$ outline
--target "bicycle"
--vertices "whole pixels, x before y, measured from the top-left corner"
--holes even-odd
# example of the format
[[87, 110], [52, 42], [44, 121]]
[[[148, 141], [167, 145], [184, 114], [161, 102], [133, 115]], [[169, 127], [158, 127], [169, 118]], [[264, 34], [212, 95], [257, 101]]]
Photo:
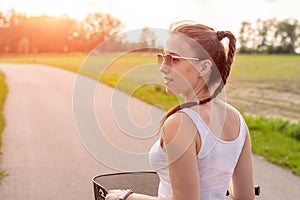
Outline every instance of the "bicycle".
[[[150, 171], [142, 171], [140, 172], [126, 172], [116, 173], [104, 174], [93, 177], [93, 181], [94, 193], [95, 200], [104, 200], [108, 190], [119, 188], [117, 189], [130, 189], [135, 192], [144, 194], [152, 196], [157, 196], [158, 189], [159, 183], [159, 178], [156, 172]], [[260, 187], [255, 185], [255, 195], [258, 196], [260, 195]], [[227, 191], [226, 196], [229, 196], [229, 191]]]

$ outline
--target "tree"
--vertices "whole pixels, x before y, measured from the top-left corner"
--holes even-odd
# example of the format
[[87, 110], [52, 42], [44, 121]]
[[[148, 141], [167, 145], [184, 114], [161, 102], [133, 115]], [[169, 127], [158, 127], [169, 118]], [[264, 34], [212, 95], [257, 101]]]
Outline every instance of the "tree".
[[286, 20], [279, 22], [279, 24], [277, 26], [277, 30], [275, 33], [275, 38], [279, 38], [277, 39], [281, 40], [281, 45], [278, 46], [277, 50], [279, 51], [278, 53], [290, 53], [294, 54], [296, 49], [299, 44], [299, 40], [298, 39], [299, 35], [298, 31], [299, 29], [299, 25], [298, 20], [292, 19], [286, 19]]
[[94, 48], [102, 42], [116, 35], [123, 27], [121, 21], [115, 18], [109, 14], [95, 13], [90, 13], [83, 22], [82, 26], [84, 31], [84, 38], [86, 39], [87, 43], [85, 50], [90, 50]]
[[274, 41], [273, 41], [268, 38], [274, 38], [274, 34], [276, 29], [276, 20], [274, 17], [273, 19], [265, 20], [258, 19], [256, 22], [257, 26], [257, 45], [256, 45], [258, 53], [264, 53], [268, 52], [269, 47], [274, 45]]
[[155, 45], [156, 40], [156, 36], [154, 32], [149, 28], [148, 27], [144, 27], [142, 30], [139, 41], [142, 46], [147, 47], [154, 47]]
[[1, 41], [0, 42], [1, 46], [0, 50], [5, 53], [16, 52], [18, 48], [18, 43], [22, 36], [21, 34], [22, 34], [18, 27], [22, 18], [24, 17], [24, 15], [15, 11], [15, 9], [12, 9], [7, 12], [6, 16], [2, 15], [2, 23], [0, 29], [1, 29], [0, 34]]
[[249, 53], [250, 45], [249, 47], [250, 36], [252, 32], [251, 23], [243, 21], [241, 25], [242, 25], [241, 28], [239, 32], [239, 37], [238, 37], [240, 45], [239, 53]]
[[279, 22], [276, 18], [272, 18], [265, 21], [258, 19], [254, 27], [250, 22], [242, 22], [242, 26], [240, 30], [238, 38], [241, 46], [238, 53], [278, 53], [295, 54], [297, 49], [300, 47], [300, 42], [299, 38], [300, 34], [300, 26], [298, 21], [294, 19], [287, 19]]

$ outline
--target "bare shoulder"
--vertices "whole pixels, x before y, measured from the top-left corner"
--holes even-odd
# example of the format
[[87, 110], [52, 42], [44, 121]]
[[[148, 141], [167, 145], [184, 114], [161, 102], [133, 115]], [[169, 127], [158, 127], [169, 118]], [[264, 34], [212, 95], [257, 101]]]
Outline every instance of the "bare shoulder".
[[194, 126], [192, 121], [185, 113], [181, 112], [177, 112], [175, 113], [169, 117], [168, 117], [163, 126], [163, 138], [167, 143], [172, 140], [175, 136], [186, 135], [189, 133], [191, 133], [196, 131], [196, 127]]
[[192, 121], [185, 113], [181, 112], [177, 112], [175, 113], [166, 119], [163, 126], [164, 130], [177, 130], [183, 127], [189, 126], [192, 125]]
[[164, 123], [163, 128], [163, 134], [164, 140], [172, 140], [176, 135], [182, 125], [183, 121], [183, 117], [184, 117], [183, 113], [179, 112], [177, 112], [172, 115], [168, 117]]
[[183, 123], [182, 122], [184, 115], [182, 112], [177, 112], [168, 117], [164, 123], [164, 126], [162, 127], [166, 128], [175, 127], [179, 126], [179, 123]]

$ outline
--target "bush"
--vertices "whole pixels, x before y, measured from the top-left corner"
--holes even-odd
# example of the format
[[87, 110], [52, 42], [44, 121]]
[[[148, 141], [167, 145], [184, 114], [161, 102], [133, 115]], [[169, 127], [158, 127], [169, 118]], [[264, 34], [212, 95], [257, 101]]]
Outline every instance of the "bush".
[[300, 122], [298, 122], [295, 127], [292, 135], [295, 139], [300, 140]]

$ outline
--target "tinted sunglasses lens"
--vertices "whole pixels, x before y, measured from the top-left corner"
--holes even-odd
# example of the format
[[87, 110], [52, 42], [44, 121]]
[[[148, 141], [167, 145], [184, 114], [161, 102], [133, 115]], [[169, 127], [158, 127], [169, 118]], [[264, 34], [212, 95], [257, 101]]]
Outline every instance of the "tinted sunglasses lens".
[[159, 54], [157, 56], [157, 60], [158, 64], [162, 64], [165, 59], [165, 62], [171, 64], [173, 62], [173, 58], [172, 55], [168, 54], [167, 55]]
[[165, 62], [169, 64], [172, 64], [173, 63], [173, 59], [172, 55], [168, 54], [166, 55], [165, 56]]
[[164, 56], [162, 54], [158, 54], [157, 56], [157, 60], [158, 64], [162, 64], [164, 59]]

